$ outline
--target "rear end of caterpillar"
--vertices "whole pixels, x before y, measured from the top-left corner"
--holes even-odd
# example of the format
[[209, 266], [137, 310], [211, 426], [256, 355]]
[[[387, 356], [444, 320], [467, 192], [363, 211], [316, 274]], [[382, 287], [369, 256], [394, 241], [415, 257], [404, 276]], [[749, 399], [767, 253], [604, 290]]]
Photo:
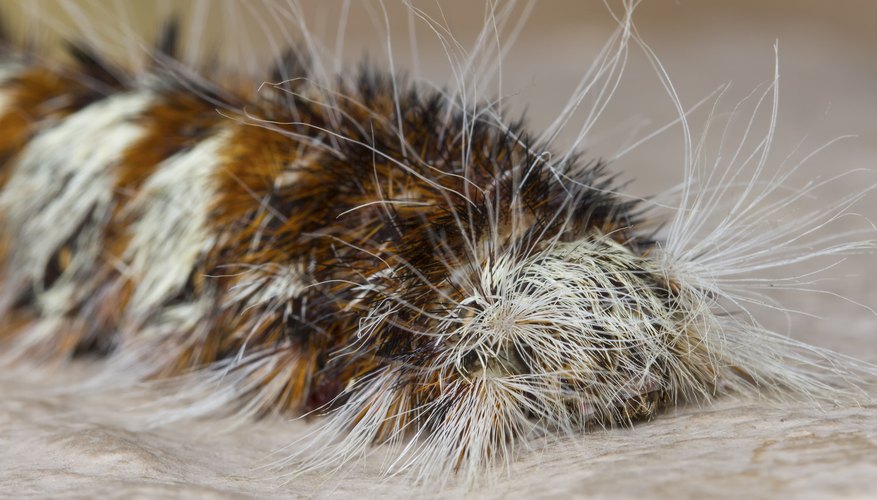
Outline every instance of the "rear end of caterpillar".
[[[93, 387], [121, 388], [148, 381], [175, 380], [181, 395], [199, 394], [188, 409], [166, 408], [169, 419], [224, 412], [241, 416], [322, 414], [313, 435], [284, 461], [296, 472], [343, 465], [383, 442], [399, 452], [387, 472], [412, 471], [421, 480], [447, 480], [459, 471], [469, 481], [506, 462], [533, 436], [570, 435], [598, 426], [628, 425], [683, 402], [706, 402], [722, 394], [772, 394], [850, 400], [870, 398], [857, 377], [874, 375], [874, 368], [764, 330], [748, 316], [725, 314], [743, 306], [721, 280], [739, 275], [738, 259], [780, 267], [797, 251], [795, 234], [808, 229], [795, 220], [767, 235], [754, 222], [772, 213], [732, 202], [733, 239], [691, 238], [705, 212], [718, 210], [716, 190], [688, 186], [664, 236], [655, 237], [649, 203], [620, 195], [606, 166], [575, 153], [553, 151], [549, 140], [535, 139], [489, 104], [473, 103], [459, 91], [435, 90], [368, 67], [326, 80], [303, 43], [278, 56], [267, 85], [244, 85], [236, 78], [181, 70], [175, 25], [169, 24], [150, 56], [155, 64], [137, 73], [115, 65], [93, 50], [74, 45], [71, 64], [49, 63], [9, 44], [0, 65], [0, 244], [2, 255], [0, 357], [9, 366], [31, 361], [63, 361], [91, 353], [107, 357], [107, 369]], [[615, 78], [607, 69], [638, 39], [629, 24], [633, 6], [626, 3], [616, 42], [593, 81]], [[845, 235], [827, 239], [812, 255], [838, 255], [872, 249], [872, 243]], [[818, 214], [824, 219], [848, 208], [861, 192]], [[743, 195], [760, 196], [755, 178]], [[685, 175], [696, 178], [692, 162]]]

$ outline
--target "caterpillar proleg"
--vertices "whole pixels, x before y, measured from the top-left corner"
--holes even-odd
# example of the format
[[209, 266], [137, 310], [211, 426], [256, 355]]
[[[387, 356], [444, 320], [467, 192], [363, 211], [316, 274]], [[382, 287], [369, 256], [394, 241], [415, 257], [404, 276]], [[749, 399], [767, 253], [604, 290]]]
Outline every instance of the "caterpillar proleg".
[[[874, 228], [854, 207], [873, 191], [866, 184], [826, 204], [810, 202], [826, 187], [858, 174], [828, 171], [790, 189], [803, 164], [819, 160], [822, 149], [776, 153], [773, 147], [780, 107], [780, 56], [767, 69], [768, 80], [727, 110], [725, 86], [698, 102], [682, 98], [664, 65], [634, 24], [637, 1], [606, 5], [614, 27], [552, 121], [537, 130], [517, 118], [502, 67], [536, 3], [488, 2], [476, 13], [483, 26], [469, 46], [457, 39], [440, 6], [338, 3], [333, 37], [317, 37], [305, 21], [310, 4], [195, 1], [148, 38], [133, 29], [134, 5], [60, 2], [76, 29], [58, 27], [35, 6], [32, 37], [8, 35], [0, 65], [0, 359], [7, 370], [88, 359], [98, 370], [65, 393], [134, 392], [147, 385], [159, 395], [130, 421], [153, 428], [193, 419], [225, 419], [239, 426], [266, 416], [305, 417], [308, 430], [271, 457], [272, 472], [289, 480], [316, 473], [336, 474], [380, 454], [380, 473], [440, 490], [458, 483], [472, 489], [508, 474], [514, 462], [560, 441], [660, 418], [665, 412], [731, 398], [849, 406], [873, 404], [875, 366], [793, 338], [763, 324], [796, 308], [779, 302], [770, 290], [811, 290], [844, 258], [874, 252]], [[676, 114], [667, 122], [638, 130], [612, 155], [598, 158], [603, 113], [611, 104], [633, 54], [652, 67], [652, 80]], [[652, 198], [627, 193], [622, 169], [628, 152], [675, 130], [683, 153], [677, 164], [654, 163], [682, 183]], [[444, 87], [419, 76], [415, 59], [408, 77], [393, 52], [390, 15], [407, 17], [413, 53], [429, 39], [441, 45], [451, 77]], [[353, 14], [367, 17], [385, 43], [386, 62], [347, 66], [341, 56]], [[224, 62], [201, 39], [215, 24], [237, 33], [220, 46]], [[70, 46], [63, 55], [26, 43], [54, 31]], [[103, 26], [88, 20], [92, 14], [117, 21]]]

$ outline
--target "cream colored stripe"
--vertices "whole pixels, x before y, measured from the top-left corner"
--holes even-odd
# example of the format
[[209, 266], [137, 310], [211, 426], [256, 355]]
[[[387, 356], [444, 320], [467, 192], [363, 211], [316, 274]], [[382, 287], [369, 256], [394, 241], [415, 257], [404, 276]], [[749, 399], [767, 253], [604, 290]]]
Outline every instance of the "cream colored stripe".
[[13, 238], [16, 243], [10, 260], [11, 279], [37, 283], [44, 278], [46, 267], [53, 254], [72, 237], [79, 234], [76, 256], [67, 274], [71, 275], [93, 263], [100, 256], [102, 241], [97, 235], [110, 213], [113, 194], [113, 168], [131, 145], [146, 133], [145, 128], [131, 121], [154, 102], [155, 98], [151, 93], [136, 92], [110, 96], [74, 113], [54, 127], [39, 134], [25, 147], [9, 181], [0, 195], [0, 211], [4, 212], [6, 237]]
[[132, 227], [132, 238], [125, 256], [135, 288], [129, 311], [140, 318], [183, 289], [200, 256], [214, 245], [215, 236], [208, 226], [209, 211], [216, 194], [216, 171], [221, 165], [219, 152], [229, 140], [231, 133], [227, 130], [204, 140], [190, 150], [171, 157], [160, 164], [157, 170], [146, 182], [128, 210], [138, 218]]

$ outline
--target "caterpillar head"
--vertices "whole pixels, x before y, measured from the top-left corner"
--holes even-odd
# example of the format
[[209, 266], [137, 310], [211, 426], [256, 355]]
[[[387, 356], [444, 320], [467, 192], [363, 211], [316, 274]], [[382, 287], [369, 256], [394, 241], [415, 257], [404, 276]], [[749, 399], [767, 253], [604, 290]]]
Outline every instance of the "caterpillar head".
[[667, 401], [710, 394], [715, 383], [715, 368], [698, 333], [699, 312], [691, 297], [676, 289], [655, 263], [606, 236], [594, 234], [577, 241], [556, 244], [517, 263], [505, 258], [484, 266], [479, 294], [468, 298], [453, 322], [442, 323], [440, 330], [449, 332], [438, 340], [448, 345], [442, 360], [463, 378], [494, 377], [516, 382], [529, 413], [547, 425], [570, 429], [594, 423], [616, 423], [649, 416]]
[[[443, 232], [445, 245], [422, 246], [416, 255], [430, 257], [433, 266], [418, 265], [418, 272], [406, 272], [406, 264], [396, 271], [411, 280], [401, 287], [390, 272], [380, 276], [396, 288], [382, 290], [381, 299], [359, 324], [362, 350], [369, 346], [388, 363], [349, 385], [346, 400], [340, 410], [341, 422], [369, 420], [376, 424], [347, 427], [355, 432], [372, 428], [373, 435], [355, 437], [354, 441], [389, 440], [415, 435], [415, 443], [404, 466], [431, 464], [429, 474], [440, 478], [446, 470], [480, 470], [484, 464], [512, 456], [509, 447], [525, 436], [572, 433], [597, 425], [625, 425], [644, 418], [677, 401], [705, 399], [714, 394], [722, 368], [703, 330], [711, 327], [709, 307], [699, 294], [676, 283], [652, 252], [657, 250], [620, 229], [612, 236], [580, 222], [559, 224], [565, 230], [548, 239], [545, 225], [515, 231], [510, 223], [491, 230], [493, 242], [527, 241], [523, 244], [469, 246], [471, 253], [454, 246], [454, 232]], [[512, 215], [511, 210], [498, 221], [537, 221], [540, 215]], [[449, 258], [449, 247], [465, 254]], [[442, 279], [427, 280], [431, 269]], [[448, 468], [436, 471], [436, 462]]]

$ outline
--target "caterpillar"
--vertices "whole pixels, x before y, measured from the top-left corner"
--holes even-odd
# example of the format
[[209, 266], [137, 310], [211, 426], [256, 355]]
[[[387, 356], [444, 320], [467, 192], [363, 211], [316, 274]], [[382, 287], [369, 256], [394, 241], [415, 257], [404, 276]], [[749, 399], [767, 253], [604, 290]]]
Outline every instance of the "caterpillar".
[[[94, 48], [93, 33], [70, 41], [69, 62], [61, 63], [9, 41], [0, 64], [0, 284], [0, 358], [9, 368], [99, 356], [104, 369], [78, 390], [127, 390], [148, 382], [165, 390], [152, 416], [161, 422], [224, 414], [240, 419], [275, 414], [312, 417], [312, 433], [287, 449], [279, 465], [295, 474], [345, 467], [378, 448], [392, 450], [383, 472], [410, 475], [421, 485], [478, 484], [539, 439], [579, 435], [592, 429], [630, 426], [683, 404], [707, 403], [723, 396], [797, 398], [849, 403], [872, 402], [874, 367], [762, 328], [751, 309], [767, 302], [758, 273], [873, 250], [870, 229], [809, 238], [816, 230], [847, 214], [868, 189], [784, 221], [779, 215], [823, 183], [785, 193], [789, 172], [770, 170], [770, 140], [776, 124], [777, 76], [756, 97], [771, 108], [766, 139], [747, 150], [743, 140], [725, 163], [710, 161], [688, 126], [687, 113], [661, 64], [631, 24], [635, 1], [615, 9], [618, 27], [554, 124], [538, 135], [503, 112], [503, 95], [484, 95], [506, 54], [493, 38], [515, 30], [516, 4], [487, 4], [486, 26], [471, 53], [462, 50], [444, 23], [415, 4], [404, 7], [445, 45], [456, 86], [438, 89], [389, 69], [328, 67], [296, 4], [264, 4], [276, 23], [295, 27], [300, 38], [271, 48], [271, 67], [261, 73], [199, 67], [180, 42], [179, 26], [170, 21], [149, 50], [131, 37], [135, 61], [121, 66]], [[631, 45], [643, 49], [676, 108], [685, 140], [684, 183], [670, 201], [626, 196], [610, 166], [579, 148], [618, 84]], [[571, 148], [553, 144], [575, 112], [591, 106]], [[807, 286], [807, 273], [774, 279], [780, 287]], [[752, 164], [751, 178], [743, 178], [737, 167]], [[232, 17], [248, 7], [230, 2]], [[213, 4], [200, 1], [191, 9], [210, 10]], [[373, 10], [379, 25], [387, 6]]]

